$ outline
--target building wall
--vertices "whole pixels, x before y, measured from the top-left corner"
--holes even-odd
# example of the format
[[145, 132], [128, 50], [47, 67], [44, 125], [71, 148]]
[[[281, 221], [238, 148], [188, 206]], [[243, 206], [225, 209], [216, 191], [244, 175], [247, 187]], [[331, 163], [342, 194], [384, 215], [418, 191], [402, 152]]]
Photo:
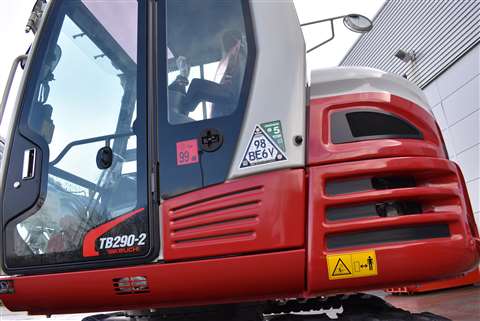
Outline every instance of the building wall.
[[[408, 79], [423, 88], [442, 73], [468, 51], [480, 42], [480, 0], [421, 0], [416, 1], [394, 0], [387, 0], [373, 21], [373, 28], [369, 33], [363, 34], [342, 61], [340, 65], [369, 66], [401, 75], [407, 75]], [[406, 63], [395, 57], [395, 53], [400, 49], [407, 51], [416, 51], [416, 60], [412, 63]]]
[[431, 82], [424, 90], [443, 135], [450, 158], [459, 164], [464, 174], [477, 224], [480, 228], [480, 207], [479, 203], [480, 185], [480, 45], [470, 51], [445, 72]]
[[[464, 174], [477, 224], [480, 228], [480, 98], [480, 0], [459, 0], [451, 1], [425, 0], [419, 1], [387, 0], [374, 19], [374, 28], [368, 33], [363, 35], [353, 46], [341, 62], [341, 66], [366, 66], [376, 68], [404, 76], [424, 90], [443, 135], [451, 159], [459, 164]], [[416, 61], [406, 63], [395, 57], [397, 49], [416, 52]]]

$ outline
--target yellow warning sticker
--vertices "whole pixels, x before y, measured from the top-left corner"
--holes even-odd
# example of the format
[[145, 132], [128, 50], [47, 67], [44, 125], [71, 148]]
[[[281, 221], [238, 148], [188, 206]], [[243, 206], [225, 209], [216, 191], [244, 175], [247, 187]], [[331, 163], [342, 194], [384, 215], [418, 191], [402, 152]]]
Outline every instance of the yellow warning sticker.
[[364, 277], [377, 275], [377, 263], [375, 251], [373, 250], [359, 252], [345, 253], [333, 255], [327, 255], [328, 275], [330, 280]]

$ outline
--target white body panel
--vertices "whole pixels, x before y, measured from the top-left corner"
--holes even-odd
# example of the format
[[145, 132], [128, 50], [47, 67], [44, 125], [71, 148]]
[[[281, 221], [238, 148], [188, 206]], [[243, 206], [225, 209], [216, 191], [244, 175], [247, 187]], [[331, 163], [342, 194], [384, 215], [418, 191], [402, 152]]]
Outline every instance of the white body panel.
[[[292, 1], [276, 1], [250, 0], [256, 45], [256, 61], [246, 113], [228, 179], [283, 168], [303, 167], [305, 163], [306, 93], [306, 77], [305, 44], [295, 8]], [[281, 120], [287, 160], [243, 168], [239, 168], [256, 126], [262, 123]], [[295, 135], [302, 135], [303, 142], [299, 147], [294, 144]]]
[[312, 99], [329, 96], [335, 96], [356, 93], [376, 92], [393, 94], [413, 102], [429, 111], [430, 109], [426, 97], [420, 88], [402, 77], [376, 69], [363, 67], [336, 67], [316, 70], [312, 72], [311, 81], [310, 98]]

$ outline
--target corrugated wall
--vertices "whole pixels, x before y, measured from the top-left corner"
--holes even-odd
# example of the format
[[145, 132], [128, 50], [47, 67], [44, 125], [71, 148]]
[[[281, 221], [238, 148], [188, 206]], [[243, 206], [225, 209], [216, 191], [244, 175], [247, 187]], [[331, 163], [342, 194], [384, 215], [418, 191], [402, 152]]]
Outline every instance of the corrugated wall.
[[[340, 64], [344, 66], [368, 66], [402, 75], [406, 74], [409, 80], [423, 88], [473, 47], [480, 42], [480, 0], [388, 0], [374, 19], [374, 28], [358, 40]], [[417, 58], [415, 62], [406, 63], [393, 56], [399, 49], [416, 52]]]

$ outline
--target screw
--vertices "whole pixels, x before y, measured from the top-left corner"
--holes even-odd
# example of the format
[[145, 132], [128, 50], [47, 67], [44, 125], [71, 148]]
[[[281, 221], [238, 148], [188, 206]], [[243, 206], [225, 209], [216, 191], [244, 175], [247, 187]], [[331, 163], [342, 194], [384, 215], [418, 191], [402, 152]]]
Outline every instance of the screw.
[[303, 137], [300, 135], [298, 135], [294, 137], [294, 142], [296, 146], [300, 146], [303, 142]]

